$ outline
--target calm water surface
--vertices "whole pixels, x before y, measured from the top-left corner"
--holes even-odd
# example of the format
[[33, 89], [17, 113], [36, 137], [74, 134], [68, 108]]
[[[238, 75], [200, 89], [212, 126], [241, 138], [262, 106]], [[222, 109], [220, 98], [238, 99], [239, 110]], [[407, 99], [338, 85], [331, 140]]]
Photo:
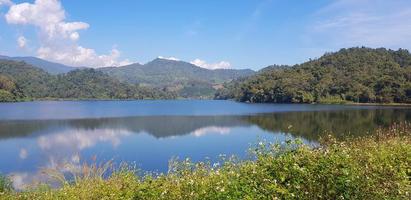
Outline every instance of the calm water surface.
[[67, 166], [77, 166], [83, 162], [90, 162], [94, 158], [99, 162], [109, 161], [134, 163], [141, 169], [160, 172], [167, 171], [169, 160], [174, 157], [184, 158], [189, 157], [195, 161], [207, 159], [216, 160], [220, 154], [246, 156], [246, 149], [260, 140], [283, 141], [289, 138], [299, 137], [309, 144], [316, 144], [318, 138], [332, 131], [336, 137], [342, 137], [348, 134], [356, 136], [372, 133], [376, 128], [398, 122], [411, 120], [411, 107], [348, 106], [342, 105], [325, 105], [245, 104], [228, 101], [205, 101], [183, 100], [181, 101], [75, 101], [8, 103], [0, 104], [0, 173], [12, 176], [15, 187], [20, 188], [35, 181], [44, 179], [40, 169], [47, 168], [61, 168]]

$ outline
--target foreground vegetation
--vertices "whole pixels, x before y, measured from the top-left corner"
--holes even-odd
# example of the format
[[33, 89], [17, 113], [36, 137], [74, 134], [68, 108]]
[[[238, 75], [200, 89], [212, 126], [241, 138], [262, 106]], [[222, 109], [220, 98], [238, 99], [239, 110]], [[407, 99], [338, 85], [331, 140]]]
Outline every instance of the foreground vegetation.
[[215, 99], [234, 99], [245, 102], [254, 102], [259, 103], [263, 102], [276, 103], [326, 103], [328, 104], [356, 102], [363, 103], [411, 103], [411, 55], [408, 50], [401, 49], [397, 51], [389, 50], [382, 48], [378, 49], [364, 48], [351, 48], [349, 49], [342, 49], [335, 53], [328, 53], [321, 57], [295, 66], [270, 66], [260, 71], [257, 75], [230, 83], [216, 93]]
[[60, 181], [63, 186], [59, 189], [51, 189], [45, 186], [37, 187], [24, 192], [11, 191], [7, 188], [0, 191], [2, 199], [411, 199], [411, 124], [404, 123], [399, 125], [394, 125], [388, 129], [380, 130], [373, 136], [337, 141], [331, 137], [323, 138], [321, 147], [315, 148], [307, 146], [296, 140], [288, 141], [283, 144], [260, 142], [252, 151], [255, 158], [247, 161], [240, 161], [234, 158], [223, 159], [219, 164], [211, 164], [207, 162], [193, 163], [188, 160], [177, 162], [171, 162], [169, 173], [157, 175], [149, 174], [141, 176], [136, 175], [135, 171], [124, 166], [106, 178], [102, 178], [110, 165], [84, 165], [74, 176], [76, 181], [67, 181], [62, 174], [51, 170], [45, 172]]

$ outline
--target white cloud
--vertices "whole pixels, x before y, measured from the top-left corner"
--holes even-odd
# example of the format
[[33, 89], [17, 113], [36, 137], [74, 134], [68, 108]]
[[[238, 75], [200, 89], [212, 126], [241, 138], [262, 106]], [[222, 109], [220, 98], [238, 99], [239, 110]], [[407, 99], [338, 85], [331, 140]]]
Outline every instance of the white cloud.
[[116, 66], [124, 66], [133, 64], [135, 62], [130, 61], [129, 59], [124, 59], [126, 60], [121, 60], [123, 61], [118, 62]]
[[4, 5], [7, 6], [9, 6], [13, 4], [12, 1], [8, 0], [0, 0], [0, 7]]
[[[38, 170], [27, 172], [14, 172], [10, 173], [10, 178], [13, 183], [13, 187], [19, 190], [25, 189], [29, 186], [33, 186], [34, 183], [48, 183], [54, 186], [58, 184], [55, 179], [45, 173], [44, 174], [44, 169], [51, 169], [63, 172], [78, 173], [82, 165], [82, 158], [80, 152], [88, 148], [91, 148], [101, 143], [106, 143], [111, 144], [114, 148], [120, 145], [122, 140], [126, 137], [130, 136], [132, 133], [124, 129], [108, 129], [103, 128], [99, 129], [78, 129], [74, 131], [68, 129], [52, 134], [40, 136], [37, 139], [37, 144], [40, 150], [35, 152], [46, 158], [41, 165], [37, 166], [40, 170]], [[29, 151], [22, 147], [19, 152], [19, 158], [23, 160], [29, 157]]]
[[17, 43], [19, 48], [25, 48], [27, 44], [27, 40], [24, 36], [20, 36], [19, 38], [18, 36]]
[[163, 59], [175, 61], [179, 61], [181, 60], [175, 57], [168, 57], [158, 56], [159, 59]]
[[27, 158], [28, 154], [27, 150], [25, 148], [21, 148], [19, 154], [19, 158], [23, 160]]
[[89, 24], [82, 22], [66, 22], [66, 16], [65, 11], [59, 0], [36, 0], [33, 4], [29, 3], [24, 3], [12, 5], [6, 15], [5, 15], [7, 23], [11, 24], [26, 25], [32, 25], [39, 29], [40, 34], [39, 39], [40, 46], [37, 51], [37, 55], [41, 58], [58, 62], [74, 66], [100, 67], [107, 66], [118, 66], [126, 61], [118, 61], [120, 53], [116, 48], [112, 49], [110, 53], [106, 55], [98, 55], [94, 49], [84, 47], [78, 44], [78, 42], [80, 35], [78, 31], [89, 29]]
[[132, 133], [126, 130], [101, 129], [95, 130], [79, 130], [75, 132], [70, 131], [68, 132], [61, 132], [61, 133], [49, 136], [42, 136], [38, 138], [38, 143], [39, 147], [43, 150], [51, 150], [51, 149], [55, 150], [60, 149], [67, 148], [71, 149], [71, 152], [76, 152], [88, 148], [95, 146], [98, 142], [107, 142], [111, 143], [113, 147], [118, 146], [121, 142], [121, 138], [128, 136]]
[[211, 127], [206, 127], [198, 129], [197, 129], [191, 133], [193, 135], [197, 137], [199, 137], [207, 135], [213, 133], [222, 135], [226, 135], [230, 133], [232, 129], [225, 127], [209, 126]]
[[384, 47], [393, 48], [411, 48], [411, 3], [407, 0], [390, 1], [380, 0], [337, 0], [320, 10], [313, 16], [316, 18], [315, 23], [309, 25], [306, 38], [310, 46], [337, 48], [355, 46]]
[[231, 64], [229, 62], [225, 61], [221, 61], [217, 63], [207, 63], [206, 61], [199, 59], [196, 59], [190, 63], [200, 67], [213, 70], [216, 69], [227, 69], [231, 68]]
[[14, 173], [10, 176], [11, 182], [12, 180], [13, 188], [14, 188], [18, 190], [22, 190], [26, 188], [27, 187], [28, 179], [30, 178], [28, 173]]

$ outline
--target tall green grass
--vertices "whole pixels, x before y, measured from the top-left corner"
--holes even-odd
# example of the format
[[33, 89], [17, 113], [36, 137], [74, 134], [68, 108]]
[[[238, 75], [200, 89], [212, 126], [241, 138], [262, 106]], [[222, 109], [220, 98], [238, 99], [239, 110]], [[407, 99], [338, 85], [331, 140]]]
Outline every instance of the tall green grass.
[[12, 185], [10, 180], [6, 177], [2, 175], [0, 175], [0, 195], [7, 193], [12, 191]]
[[[338, 141], [331, 136], [322, 139], [320, 147], [314, 148], [304, 145], [298, 140], [288, 141], [284, 144], [272, 143], [260, 143], [252, 149], [256, 159], [243, 161], [232, 158], [225, 158], [218, 165], [207, 162], [194, 163], [189, 160], [171, 161], [169, 173], [164, 174], [148, 174], [137, 176], [135, 171], [127, 167], [121, 167], [107, 178], [101, 177], [108, 165], [90, 167], [85, 167], [85, 175], [78, 175], [74, 182], [66, 182], [60, 189], [41, 188], [23, 192], [16, 192], [10, 191], [3, 195], [3, 199], [411, 199], [411, 124], [406, 123], [392, 125], [389, 129], [382, 129], [372, 136], [348, 139], [343, 141]], [[63, 181], [65, 176], [59, 176]]]

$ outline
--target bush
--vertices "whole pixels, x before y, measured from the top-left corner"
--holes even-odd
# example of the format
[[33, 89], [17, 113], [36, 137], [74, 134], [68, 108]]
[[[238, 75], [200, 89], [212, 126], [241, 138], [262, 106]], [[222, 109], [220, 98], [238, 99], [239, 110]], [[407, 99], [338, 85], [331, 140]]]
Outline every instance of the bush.
[[11, 93], [5, 90], [0, 89], [0, 102], [12, 102], [16, 101], [16, 97]]
[[0, 175], [0, 195], [4, 193], [6, 193], [12, 191], [12, 185], [9, 179], [6, 177], [2, 175]]

